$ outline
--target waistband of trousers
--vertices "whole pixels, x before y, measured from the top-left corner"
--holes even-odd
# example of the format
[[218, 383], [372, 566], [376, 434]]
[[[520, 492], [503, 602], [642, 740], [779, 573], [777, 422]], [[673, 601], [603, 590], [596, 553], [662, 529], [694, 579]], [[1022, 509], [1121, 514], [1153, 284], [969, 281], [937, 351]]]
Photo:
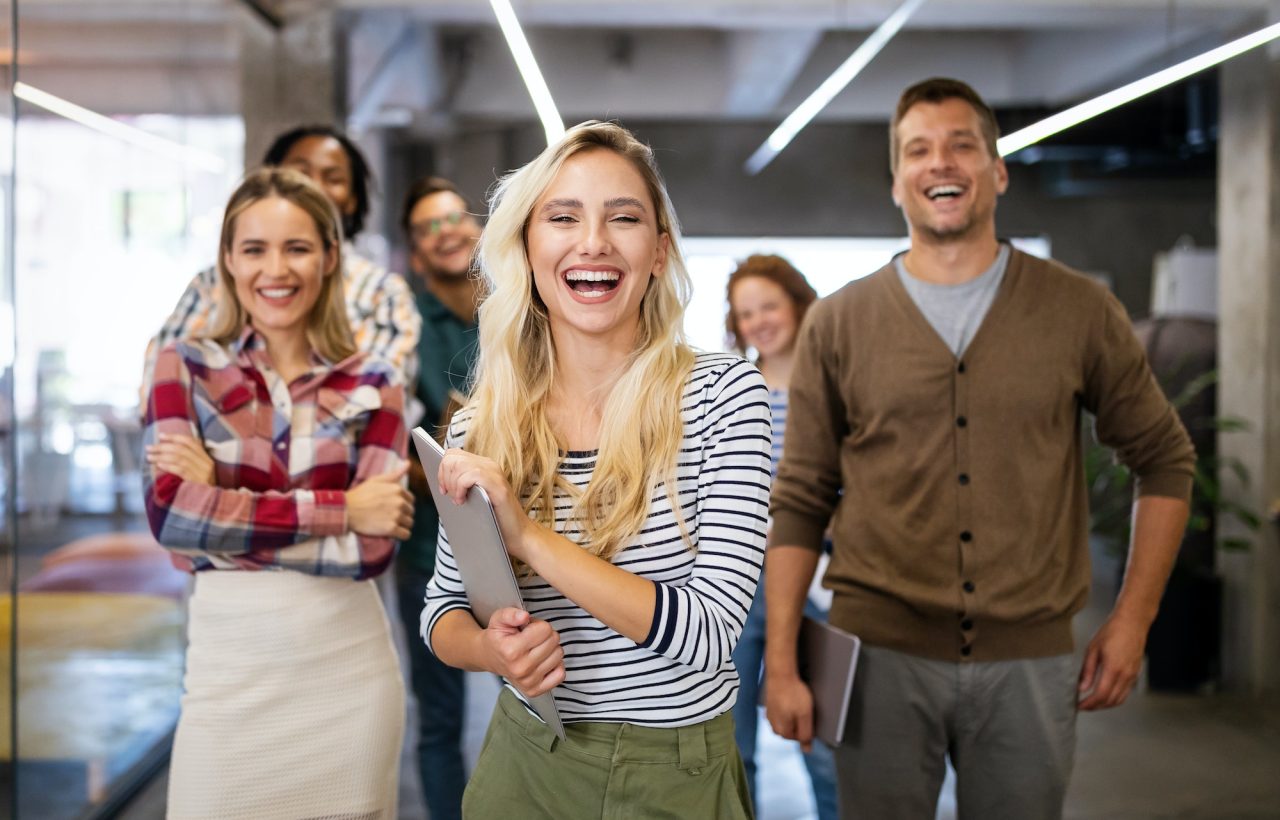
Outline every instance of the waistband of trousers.
[[514, 693], [505, 687], [498, 698], [498, 709], [504, 717], [514, 723], [525, 737], [545, 751], [553, 751], [566, 746], [579, 753], [612, 760], [616, 762], [671, 763], [686, 771], [706, 767], [709, 760], [729, 754], [735, 747], [734, 725], [731, 713], [726, 712], [711, 719], [687, 726], [673, 727], [648, 727], [630, 723], [578, 721], [564, 724], [567, 740], [561, 741], [550, 727], [529, 711]]

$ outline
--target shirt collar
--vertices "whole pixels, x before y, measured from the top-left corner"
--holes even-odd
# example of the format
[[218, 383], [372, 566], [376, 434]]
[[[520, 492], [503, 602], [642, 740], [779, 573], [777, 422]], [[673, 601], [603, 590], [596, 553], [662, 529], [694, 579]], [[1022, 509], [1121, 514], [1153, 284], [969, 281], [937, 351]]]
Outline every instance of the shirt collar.
[[[267, 353], [265, 338], [250, 324], [246, 323], [239, 337], [231, 346], [232, 353], [241, 363], [256, 366], [259, 359], [265, 358]], [[363, 356], [359, 351], [337, 363], [331, 362], [312, 347], [310, 354], [310, 368], [312, 372], [348, 369], [353, 363], [357, 363]]]
[[424, 287], [418, 293], [418, 307], [424, 321], [450, 321], [468, 328], [475, 327], [476, 323], [462, 320], [433, 293]]

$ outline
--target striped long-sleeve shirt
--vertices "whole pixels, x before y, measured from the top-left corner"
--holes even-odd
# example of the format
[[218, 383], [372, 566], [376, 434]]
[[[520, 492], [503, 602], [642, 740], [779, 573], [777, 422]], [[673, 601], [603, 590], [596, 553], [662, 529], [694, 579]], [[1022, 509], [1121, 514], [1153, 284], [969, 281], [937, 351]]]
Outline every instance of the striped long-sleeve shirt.
[[788, 409], [788, 393], [786, 389], [770, 389], [769, 394], [772, 432], [771, 455], [771, 463], [773, 474], [776, 475], [777, 468], [782, 458]]
[[[417, 346], [421, 331], [421, 320], [412, 291], [402, 276], [387, 270], [359, 255], [348, 242], [343, 248], [343, 280], [348, 319], [357, 349], [388, 362], [399, 371], [401, 384], [414, 385], [418, 367]], [[195, 276], [160, 330], [148, 345], [142, 390], [144, 400], [149, 392], [156, 358], [162, 348], [174, 341], [193, 338], [207, 330], [217, 302], [218, 276], [216, 267], [209, 267]]]
[[[613, 631], [537, 576], [521, 578], [522, 595], [531, 614], [555, 627], [565, 652], [566, 681], [554, 691], [558, 707], [565, 721], [617, 721], [664, 727], [694, 724], [729, 710], [737, 697], [738, 679], [731, 658], [756, 589], [763, 555], [770, 476], [770, 412], [768, 394], [758, 370], [743, 360], [723, 354], [700, 354], [682, 393], [683, 434], [676, 473], [676, 504], [695, 547], [692, 551], [682, 537], [671, 502], [660, 487], [653, 492], [648, 519], [639, 534], [613, 556], [614, 564], [656, 584], [656, 604], [650, 633], [640, 644]], [[436, 572], [428, 586], [421, 631], [429, 646], [434, 625], [444, 613], [468, 606], [450, 544], [441, 530]], [[595, 466], [596, 452], [566, 452], [558, 473], [577, 488], [588, 485]], [[570, 519], [572, 501], [561, 497], [557, 502], [554, 529], [579, 544], [584, 536], [577, 522]], [[471, 414], [465, 409], [456, 415], [449, 435], [449, 446], [464, 446]]]
[[174, 552], [174, 563], [182, 569], [288, 569], [315, 575], [369, 578], [385, 570], [395, 553], [392, 539], [361, 536], [348, 530], [345, 491], [371, 477], [397, 469], [404, 461], [407, 439], [402, 416], [404, 391], [397, 372], [384, 361], [359, 353], [334, 365], [313, 354], [311, 370], [287, 384], [271, 367], [261, 337], [250, 328], [229, 349], [207, 340], [172, 343], [160, 352], [146, 410], [144, 444], [153, 444], [161, 433], [195, 437], [215, 461], [215, 487], [181, 479], [173, 474], [144, 470], [144, 499], [150, 526], [158, 541]]

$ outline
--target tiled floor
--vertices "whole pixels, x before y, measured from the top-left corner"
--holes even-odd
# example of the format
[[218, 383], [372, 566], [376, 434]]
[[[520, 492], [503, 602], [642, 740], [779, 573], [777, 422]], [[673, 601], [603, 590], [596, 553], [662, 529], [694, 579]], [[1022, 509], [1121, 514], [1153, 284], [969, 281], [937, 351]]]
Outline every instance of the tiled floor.
[[[1138, 691], [1125, 706], [1109, 712], [1080, 715], [1078, 726], [1078, 742], [1074, 778], [1068, 795], [1066, 815], [1074, 820], [1275, 820], [1280, 814], [1280, 700], [1265, 702], [1227, 695], [1175, 696]], [[802, 765], [791, 744], [766, 734], [761, 740], [760, 820], [800, 820], [812, 817], [812, 805]], [[498, 686], [490, 675], [470, 675], [466, 749], [474, 760]], [[127, 820], [158, 820], [163, 817], [164, 783], [161, 777], [120, 815]], [[400, 819], [425, 820], [416, 779], [406, 765], [401, 782]], [[938, 820], [955, 818], [954, 788], [950, 776], [939, 801]], [[1079, 636], [1087, 636], [1106, 613], [1098, 605], [1082, 614], [1076, 623]], [[1108, 589], [1096, 590], [1095, 600], [1110, 600]]]

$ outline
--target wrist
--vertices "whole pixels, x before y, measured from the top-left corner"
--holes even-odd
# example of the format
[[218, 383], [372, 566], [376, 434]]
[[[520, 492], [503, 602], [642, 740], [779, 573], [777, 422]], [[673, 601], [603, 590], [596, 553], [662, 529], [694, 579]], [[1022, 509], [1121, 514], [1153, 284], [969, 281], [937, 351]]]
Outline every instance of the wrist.
[[1158, 611], [1158, 606], [1145, 606], [1127, 599], [1122, 595], [1112, 610], [1111, 620], [1145, 630], [1148, 630], [1154, 621]]
[[539, 568], [546, 551], [546, 545], [544, 537], [546, 530], [535, 521], [527, 516], [521, 516], [513, 550], [509, 544], [509, 552], [541, 575]]
[[468, 635], [464, 664], [474, 671], [482, 671], [501, 676], [501, 672], [496, 667], [486, 639], [486, 629], [478, 628]]
[[795, 654], [766, 653], [764, 660], [764, 673], [766, 678], [790, 679], [799, 677], [798, 663]]

